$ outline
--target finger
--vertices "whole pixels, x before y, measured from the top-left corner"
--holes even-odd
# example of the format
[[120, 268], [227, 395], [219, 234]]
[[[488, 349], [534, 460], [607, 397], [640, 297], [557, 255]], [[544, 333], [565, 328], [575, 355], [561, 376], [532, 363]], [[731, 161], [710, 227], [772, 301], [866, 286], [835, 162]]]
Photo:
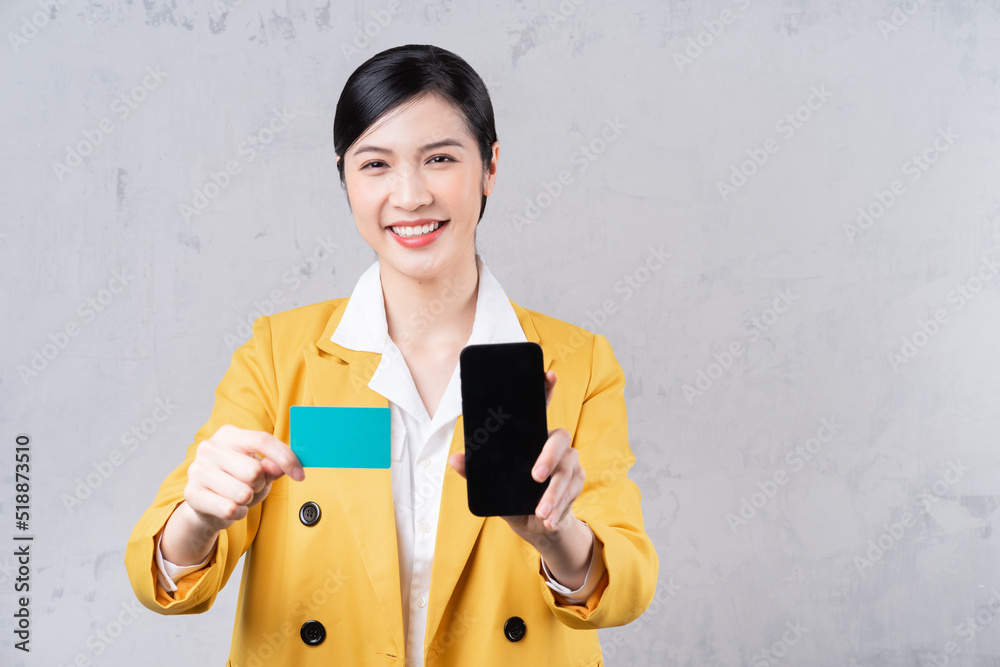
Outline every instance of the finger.
[[248, 508], [256, 505], [264, 500], [269, 494], [271, 490], [273, 482], [266, 482], [261, 489], [256, 490], [255, 494], [248, 506]]
[[281, 471], [297, 481], [302, 481], [304, 477], [304, 469], [296, 456], [289, 447], [272, 435], [264, 432], [241, 429], [236, 429], [235, 434], [230, 441], [231, 445], [236, 449], [246, 454], [258, 454], [273, 461], [280, 467]]
[[561, 504], [562, 499], [571, 477], [571, 472], [561, 470], [553, 474], [546, 490], [539, 502], [535, 510], [535, 515], [542, 520], [557, 517], [558, 508]]
[[[223, 471], [233, 478], [246, 484], [256, 492], [268, 483], [267, 472], [263, 463], [270, 460], [265, 458], [260, 458], [256, 455], [246, 455], [238, 451], [224, 449], [212, 451], [210, 462], [219, 470]], [[272, 460], [270, 464], [272, 468], [277, 468], [276, 464]], [[279, 474], [283, 474], [279, 468]]]
[[578, 467], [568, 477], [561, 492], [557, 495], [549, 514], [545, 521], [546, 527], [551, 530], [561, 523], [566, 516], [571, 510], [573, 503], [579, 495], [583, 487], [583, 478], [582, 469]]
[[258, 460], [263, 468], [265, 475], [265, 479], [268, 484], [280, 478], [284, 473], [280, 466], [273, 460], [266, 458], [259, 458]]
[[568, 431], [562, 428], [549, 430], [549, 436], [543, 448], [532, 469], [532, 477], [538, 482], [543, 482], [556, 467], [560, 459], [569, 447], [570, 441]]
[[456, 470], [457, 473], [464, 478], [466, 478], [465, 459], [465, 454], [460, 451], [449, 456], [448, 462], [451, 467]]
[[556, 375], [554, 371], [548, 371], [545, 373], [546, 387], [546, 408], [550, 403], [554, 386], [556, 382]]
[[200, 486], [204, 489], [227, 499], [239, 505], [249, 505], [256, 493], [254, 486], [234, 477], [221, 468], [208, 471], [202, 478]]
[[536, 509], [536, 515], [539, 519], [546, 520], [546, 527], [551, 529], [560, 521], [567, 508], [576, 497], [582, 489], [583, 474], [580, 466], [577, 452], [570, 447], [561, 458], [557, 468], [552, 475], [549, 484]]
[[275, 461], [253, 454], [247, 455], [227, 444], [210, 440], [203, 443], [204, 448], [199, 450], [198, 467], [190, 469], [189, 474], [198, 477], [206, 471], [220, 470], [237, 480], [247, 484], [257, 495], [275, 479], [285, 474]]
[[206, 488], [203, 488], [189, 496], [186, 493], [185, 500], [192, 509], [199, 514], [227, 521], [235, 521], [243, 518], [248, 513], [248, 508], [235, 502], [231, 499], [222, 496]]

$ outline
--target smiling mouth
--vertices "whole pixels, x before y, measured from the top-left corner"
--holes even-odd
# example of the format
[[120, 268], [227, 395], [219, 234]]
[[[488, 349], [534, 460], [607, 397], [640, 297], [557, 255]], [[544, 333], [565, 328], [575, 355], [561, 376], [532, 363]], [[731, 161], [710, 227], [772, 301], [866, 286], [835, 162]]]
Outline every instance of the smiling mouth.
[[421, 226], [409, 226], [389, 227], [390, 231], [403, 238], [413, 238], [423, 236], [432, 233], [449, 222], [447, 221], [428, 223]]

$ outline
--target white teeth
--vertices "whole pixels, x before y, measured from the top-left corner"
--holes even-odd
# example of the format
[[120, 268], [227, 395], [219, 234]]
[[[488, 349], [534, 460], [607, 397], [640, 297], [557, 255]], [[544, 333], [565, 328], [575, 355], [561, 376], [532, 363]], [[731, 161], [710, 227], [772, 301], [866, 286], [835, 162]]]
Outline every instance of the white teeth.
[[392, 231], [398, 235], [404, 237], [411, 237], [423, 235], [434, 231], [440, 227], [442, 223], [438, 222], [432, 222], [419, 227], [391, 227]]

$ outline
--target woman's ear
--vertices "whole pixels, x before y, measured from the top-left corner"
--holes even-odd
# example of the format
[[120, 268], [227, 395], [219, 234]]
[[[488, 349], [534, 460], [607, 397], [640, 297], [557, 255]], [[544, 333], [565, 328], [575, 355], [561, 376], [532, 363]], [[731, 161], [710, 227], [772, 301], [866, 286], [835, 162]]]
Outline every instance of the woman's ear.
[[483, 193], [486, 197], [490, 195], [495, 185], [497, 173], [499, 154], [499, 141], [494, 141], [491, 147], [492, 154], [488, 168], [484, 170], [483, 182]]

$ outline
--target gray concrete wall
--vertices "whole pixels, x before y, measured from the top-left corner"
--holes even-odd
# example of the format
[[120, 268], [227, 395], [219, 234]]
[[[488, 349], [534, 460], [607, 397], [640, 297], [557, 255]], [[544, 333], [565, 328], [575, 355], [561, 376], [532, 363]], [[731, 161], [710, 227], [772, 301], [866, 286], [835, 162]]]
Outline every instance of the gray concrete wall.
[[[137, 607], [121, 562], [128, 532], [209, 412], [214, 388], [257, 311], [273, 299], [281, 309], [347, 295], [373, 255], [356, 232], [337, 179], [330, 134], [336, 101], [346, 76], [370, 54], [401, 43], [435, 43], [460, 53], [489, 81], [502, 145], [498, 185], [478, 234], [489, 265], [515, 302], [606, 334], [626, 372], [631, 437], [647, 525], [660, 553], [660, 590], [651, 610], [632, 626], [601, 631], [608, 665], [1000, 665], [1000, 550], [992, 532], [998, 523], [1000, 256], [1000, 7], [996, 2], [651, 1], [407, 2], [394, 14], [388, 2], [358, 2], [13, 0], [3, 3], [0, 262], [2, 322], [0, 489], [1, 663], [19, 665], [129, 665], [224, 664], [231, 638], [238, 572], [211, 611], [200, 617], [162, 617]], [[14, 445], [21, 432], [32, 438], [32, 654], [14, 651]], [[245, 143], [279, 113], [288, 121], [254, 148]], [[232, 161], [241, 171], [216, 189], [212, 178]]]

